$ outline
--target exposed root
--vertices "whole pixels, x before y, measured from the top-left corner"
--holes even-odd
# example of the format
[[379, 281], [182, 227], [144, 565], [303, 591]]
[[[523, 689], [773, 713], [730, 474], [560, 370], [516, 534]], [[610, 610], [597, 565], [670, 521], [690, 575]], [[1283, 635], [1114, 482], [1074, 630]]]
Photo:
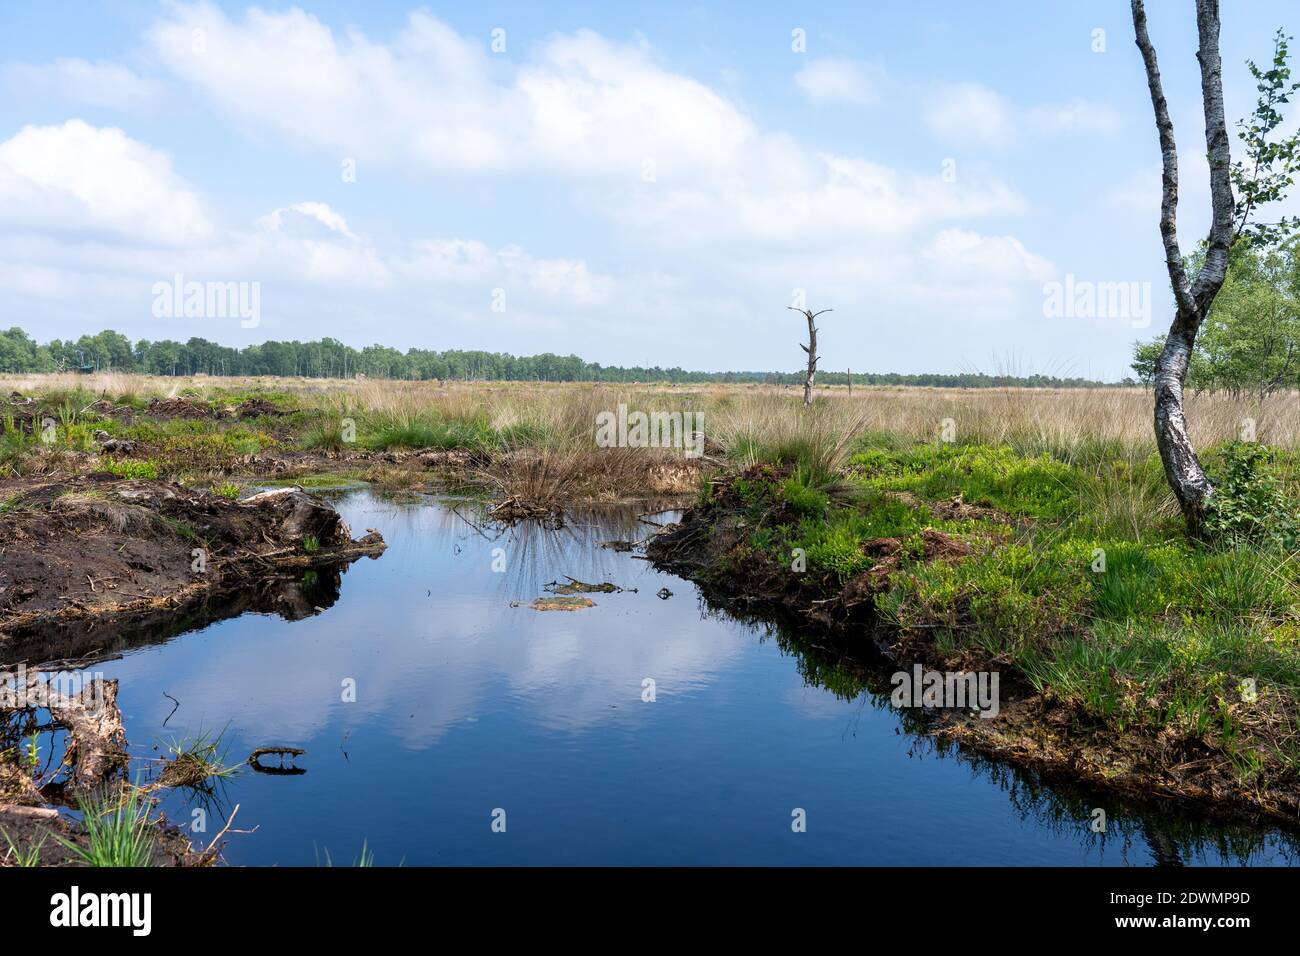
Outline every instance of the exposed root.
[[64, 762], [71, 768], [68, 780], [70, 790], [75, 793], [89, 793], [126, 765], [126, 741], [121, 714], [116, 702], [118, 681], [96, 678], [86, 684], [77, 696], [69, 696], [58, 692], [47, 682], [36, 682], [25, 687], [24, 694], [27, 708], [47, 708], [53, 721], [64, 727], [68, 733]]

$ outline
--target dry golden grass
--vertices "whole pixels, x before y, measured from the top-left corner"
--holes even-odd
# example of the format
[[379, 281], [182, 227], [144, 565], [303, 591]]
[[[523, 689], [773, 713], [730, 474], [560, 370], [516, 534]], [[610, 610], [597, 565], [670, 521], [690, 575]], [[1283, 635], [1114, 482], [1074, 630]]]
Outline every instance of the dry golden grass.
[[[905, 440], [935, 440], [949, 419], [957, 441], [1011, 445], [1028, 452], [1047, 451], [1068, 459], [1101, 443], [1144, 454], [1154, 449], [1150, 392], [1136, 388], [1076, 389], [1022, 389], [854, 388], [851, 398], [843, 386], [818, 389], [818, 405], [811, 415], [802, 406], [800, 388], [756, 385], [688, 385], [484, 382], [423, 382], [257, 377], [159, 377], [106, 373], [90, 375], [0, 375], [0, 390], [38, 395], [54, 390], [81, 389], [112, 400], [226, 392], [285, 392], [295, 395], [304, 407], [342, 416], [362, 412], [399, 424], [427, 421], [479, 421], [495, 431], [517, 434], [528, 446], [590, 443], [596, 413], [626, 403], [631, 409], [703, 412], [707, 436], [730, 450], [743, 443], [772, 444], [802, 438], [833, 444], [862, 433], [888, 433]], [[1285, 392], [1261, 401], [1218, 394], [1188, 394], [1188, 419], [1194, 441], [1206, 446], [1238, 438], [1250, 420], [1259, 441], [1286, 449], [1300, 447], [1300, 395]]]

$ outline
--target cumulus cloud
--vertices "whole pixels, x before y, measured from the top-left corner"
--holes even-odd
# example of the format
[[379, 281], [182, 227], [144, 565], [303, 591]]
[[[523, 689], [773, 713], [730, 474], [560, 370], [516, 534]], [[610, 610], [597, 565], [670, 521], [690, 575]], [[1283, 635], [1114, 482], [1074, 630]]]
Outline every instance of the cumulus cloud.
[[394, 267], [407, 279], [417, 283], [442, 283], [477, 286], [485, 294], [498, 288], [540, 304], [587, 308], [609, 304], [616, 282], [612, 277], [593, 273], [583, 260], [538, 257], [513, 244], [494, 251], [483, 241], [457, 238], [419, 240], [415, 243], [411, 253], [397, 260]]
[[919, 227], [939, 221], [1021, 212], [1025, 200], [1000, 181], [969, 175], [954, 183], [942, 183], [938, 170], [929, 175], [902, 172], [858, 158], [830, 155], [804, 157], [790, 165], [787, 176], [764, 182], [757, 171], [740, 173], [731, 181], [643, 191], [620, 210], [628, 222], [643, 233], [660, 237], [664, 242], [752, 242], [785, 247], [828, 247], [881, 240], [896, 242]]
[[628, 180], [641, 177], [648, 159], [659, 177], [670, 177], [731, 167], [749, 157], [759, 137], [756, 127], [735, 105], [700, 82], [658, 67], [647, 48], [612, 42], [585, 29], [573, 35], [555, 37], [545, 45], [537, 61], [522, 68], [510, 89], [525, 106], [526, 126], [518, 155], [555, 168]]
[[250, 236], [232, 237], [232, 241], [242, 248], [250, 268], [277, 270], [288, 276], [335, 285], [364, 287], [385, 286], [391, 281], [391, 272], [383, 254], [369, 242], [351, 231], [344, 217], [324, 202], [304, 201], [276, 209], [257, 220], [258, 232]]
[[987, 236], [961, 229], [945, 229], [937, 233], [924, 252], [925, 259], [946, 276], [970, 276], [1000, 281], [1040, 283], [1053, 275], [1056, 269], [1049, 261], [1028, 251], [1019, 240], [1011, 236]]
[[[360, 316], [388, 318], [393, 341], [428, 343], [433, 322], [472, 329], [471, 346], [496, 329], [599, 331], [602, 345], [627, 340], [628, 359], [646, 360], [644, 333], [729, 336], [724, 329], [752, 328], [755, 311], [805, 285], [846, 311], [878, 300], [885, 286], [1001, 300], [996, 282], [1017, 286], [1043, 264], [1009, 235], [981, 236], [977, 220], [1021, 215], [1027, 201], [997, 176], [965, 163], [956, 182], [943, 181], [938, 167], [915, 172], [859, 155], [819, 150], [761, 125], [732, 97], [663, 64], [645, 41], [621, 42], [587, 30], [550, 36], [519, 59], [500, 58], [424, 11], [412, 14], [394, 37], [379, 40], [355, 30], [335, 30], [301, 9], [230, 14], [211, 4], [172, 4], [146, 35], [147, 68], [168, 74], [269, 151], [280, 145], [389, 169], [444, 194], [470, 182], [489, 196], [497, 186], [538, 190], [586, 218], [579, 228], [515, 243], [513, 230], [537, 224], [495, 215], [486, 227], [399, 228], [376, 243], [360, 224], [374, 193], [355, 191], [356, 203], [287, 196], [254, 221], [209, 223], [192, 190], [173, 174], [164, 156], [118, 131], [79, 127], [87, 139], [121, 137], [122, 149], [151, 171], [142, 181], [158, 194], [116, 211], [111, 201], [131, 195], [115, 175], [83, 199], [76, 135], [55, 144], [56, 162], [5, 163], [0, 145], [0, 248], [17, 221], [63, 228], [64, 238], [24, 246], [22, 260], [34, 269], [66, 269], [80, 277], [114, 275], [153, 280], [179, 271], [198, 278], [263, 280], [268, 320], [262, 331], [287, 337], [338, 333]], [[879, 96], [884, 73], [859, 61], [823, 58], [801, 69], [795, 81], [811, 100], [866, 105]], [[956, 135], [967, 122], [982, 143], [1005, 143], [1024, 114], [982, 86], [957, 86], [956, 117], [933, 113], [931, 125]], [[124, 239], [177, 245], [163, 256], [84, 241], [95, 230]], [[511, 339], [512, 349], [573, 348], [540, 335]], [[33, 271], [26, 295], [56, 286], [49, 273]], [[277, 329], [276, 302], [305, 324]], [[495, 288], [506, 289], [507, 312], [489, 310]], [[688, 364], [729, 364], [717, 357], [679, 360]], [[700, 309], [718, 329], [700, 329]]]
[[[926, 227], [1024, 210], [1024, 199], [997, 178], [964, 175], [958, 183], [942, 183], [938, 174], [913, 174], [853, 156], [821, 154], [779, 133], [764, 131], [736, 103], [697, 80], [664, 68], [644, 42], [619, 43], [588, 30], [552, 36], [517, 68], [493, 59], [478, 40], [467, 39], [425, 12], [412, 14], [396, 40], [382, 44], [353, 31], [340, 35], [307, 13], [250, 11], [240, 20], [205, 5], [177, 8], [149, 34], [162, 63], [238, 119], [365, 161], [494, 178], [542, 174], [562, 181], [632, 242], [657, 244], [659, 255], [677, 256], [688, 247], [730, 243], [732, 264], [767, 262], [771, 249], [822, 253], [824, 261], [846, 266], [848, 253], [869, 257]], [[598, 276], [577, 258], [528, 254], [464, 237], [416, 241], [411, 252], [385, 260], [399, 281], [417, 283], [426, 277], [452, 284], [488, 283], [526, 292], [532, 302], [567, 311], [610, 302], [616, 288], [622, 315], [651, 311], [660, 286], [644, 278]], [[854, 61], [827, 57], [809, 64], [795, 79], [811, 98], [866, 103], [884, 80], [882, 70]], [[196, 29], [204, 39], [199, 53], [193, 48]]]
[[0, 218], [9, 227], [108, 236], [135, 242], [180, 246], [208, 238], [213, 230], [196, 193], [174, 173], [168, 156], [132, 139], [118, 128], [96, 128], [80, 120], [70, 120], [60, 126], [28, 126], [0, 145]]
[[[644, 160], [653, 159], [660, 168], [726, 161], [755, 133], [751, 123], [725, 99], [694, 80], [657, 68], [646, 47], [613, 43], [588, 30], [552, 38], [534, 60], [503, 81], [494, 72], [482, 44], [466, 39], [426, 12], [413, 13], [396, 41], [386, 46], [353, 31], [338, 37], [315, 17], [296, 9], [280, 14], [253, 9], [238, 23], [213, 6], [174, 7], [172, 17], [151, 29], [148, 40], [163, 64], [235, 116], [356, 158], [392, 165], [412, 162], [427, 169], [484, 171], [544, 167], [575, 172], [638, 177]], [[203, 40], [195, 50], [196, 30]]]
[[259, 224], [268, 231], [307, 238], [316, 237], [333, 233], [353, 240], [357, 238], [350, 230], [344, 217], [336, 212], [327, 203], [307, 201], [276, 209], [259, 220]]
[[402, 36], [390, 47], [352, 31], [339, 38], [315, 17], [296, 8], [278, 14], [250, 8], [242, 22], [234, 22], [213, 5], [171, 7], [171, 16], [152, 27], [147, 40], [165, 68], [202, 90], [220, 107], [242, 120], [280, 131], [305, 144], [328, 147], [355, 158], [393, 163], [401, 156], [436, 169], [504, 167], [510, 162], [510, 129], [517, 128], [511, 99], [490, 82], [485, 52], [427, 14], [413, 13]]
[[[597, 207], [634, 229], [652, 227], [673, 241], [717, 238], [719, 230], [768, 239], [874, 232], [891, 234], [936, 216], [969, 216], [1016, 209], [1021, 203], [1010, 189], [994, 181], [937, 192], [932, 185], [862, 161], [822, 157], [778, 134], [765, 133], [732, 102], [694, 79], [664, 69], [644, 44], [619, 44], [588, 30], [551, 37], [531, 60], [511, 74], [493, 73], [483, 47], [425, 13], [412, 14], [397, 41], [385, 46], [354, 32], [339, 38], [316, 18], [297, 10], [275, 15], [253, 9], [238, 23], [213, 6], [174, 7], [173, 18], [153, 28], [150, 38], [163, 62], [239, 118], [271, 126], [294, 138], [383, 162], [491, 174], [546, 171], [605, 192]], [[853, 61], [825, 59], [806, 67], [802, 82], [815, 95], [862, 98], [874, 71]], [[205, 36], [202, 53], [192, 49], [195, 29]]]

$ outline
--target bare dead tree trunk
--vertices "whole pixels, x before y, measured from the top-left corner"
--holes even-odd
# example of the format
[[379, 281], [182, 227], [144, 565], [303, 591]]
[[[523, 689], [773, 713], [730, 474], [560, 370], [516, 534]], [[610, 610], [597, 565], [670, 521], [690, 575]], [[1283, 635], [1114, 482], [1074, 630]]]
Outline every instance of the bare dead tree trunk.
[[1231, 187], [1229, 143], [1224, 114], [1219, 43], [1220, 22], [1218, 0], [1196, 0], [1199, 47], [1197, 55], [1200, 69], [1213, 218], [1207, 241], [1205, 264], [1194, 280], [1189, 281], [1177, 236], [1178, 166], [1177, 150], [1155, 53], [1149, 37], [1143, 0], [1130, 0], [1136, 41], [1144, 62], [1162, 156], [1162, 194], [1160, 226], [1168, 272], [1176, 304], [1175, 315], [1154, 372], [1154, 420], [1157, 443], [1168, 481], [1177, 498], [1190, 534], [1202, 537], [1207, 505], [1213, 490], [1188, 435], [1183, 402], [1183, 389], [1197, 333], [1226, 276], [1228, 254], [1233, 241], [1234, 200]]
[[799, 312], [805, 316], [807, 320], [809, 333], [809, 345], [799, 345], [807, 354], [807, 370], [804, 391], [804, 406], [812, 406], [812, 393], [818, 358], [817, 351], [817, 329], [815, 325], [815, 319], [822, 314], [834, 310], [826, 309], [815, 313], [807, 309], [800, 310], [790, 305], [789, 309]]

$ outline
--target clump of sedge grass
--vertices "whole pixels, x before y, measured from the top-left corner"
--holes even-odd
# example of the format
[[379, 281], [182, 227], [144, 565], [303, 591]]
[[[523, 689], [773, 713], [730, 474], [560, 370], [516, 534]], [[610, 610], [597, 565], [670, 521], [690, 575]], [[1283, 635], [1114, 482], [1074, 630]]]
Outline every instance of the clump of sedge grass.
[[227, 778], [238, 772], [238, 765], [227, 763], [221, 745], [224, 733], [214, 736], [205, 732], [201, 732], [193, 738], [174, 739], [166, 744], [168, 753], [172, 755], [158, 777], [158, 785], [165, 787], [202, 787], [210, 780]]
[[136, 787], [127, 785], [114, 794], [103, 794], [79, 800], [88, 846], [59, 837], [55, 838], [83, 864], [98, 867], [146, 867], [153, 863], [155, 843], [148, 802]]
[[238, 484], [233, 482], [226, 482], [224, 483], [214, 484], [211, 488], [212, 493], [224, 498], [234, 501], [238, 500], [242, 491], [242, 487]]
[[48, 836], [44, 836], [38, 841], [25, 847], [17, 846], [7, 831], [0, 828], [0, 833], [4, 838], [8, 848], [3, 859], [13, 865], [20, 867], [35, 867], [40, 866], [42, 849]]

